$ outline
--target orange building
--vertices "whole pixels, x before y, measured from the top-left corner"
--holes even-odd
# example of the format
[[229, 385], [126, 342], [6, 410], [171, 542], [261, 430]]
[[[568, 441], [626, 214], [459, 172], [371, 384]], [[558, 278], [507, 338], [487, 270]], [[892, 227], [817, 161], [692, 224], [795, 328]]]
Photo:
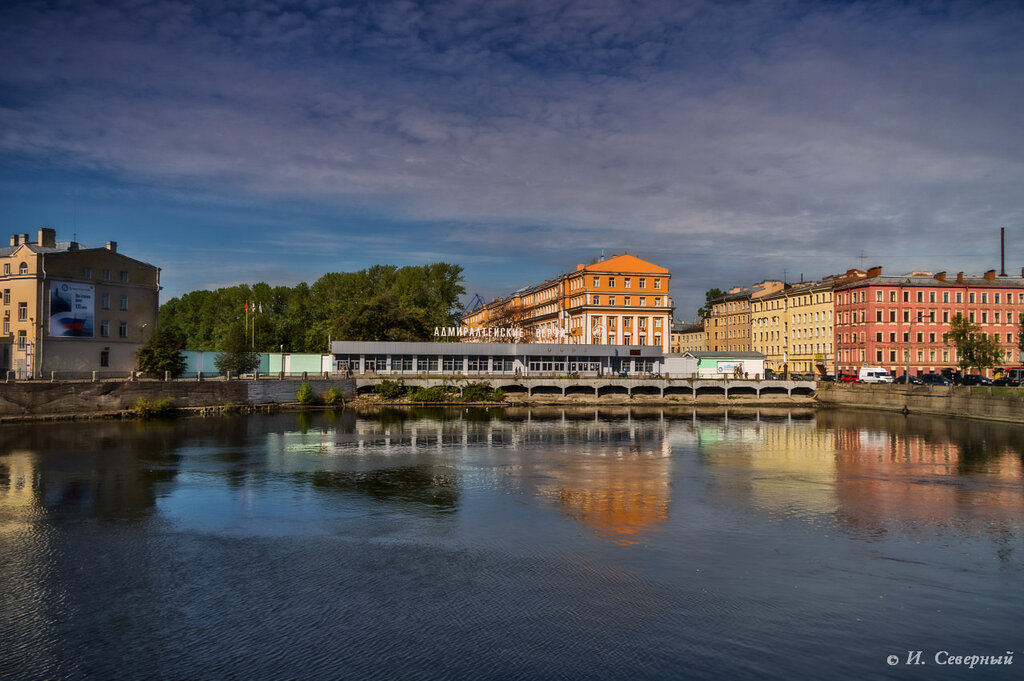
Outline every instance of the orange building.
[[587, 265], [579, 264], [575, 270], [538, 285], [518, 290], [509, 297], [497, 300], [465, 314], [462, 320], [465, 331], [461, 336], [490, 341], [547, 342], [634, 346], [657, 346], [669, 353], [673, 307], [668, 291], [671, 274], [667, 270], [628, 253]]

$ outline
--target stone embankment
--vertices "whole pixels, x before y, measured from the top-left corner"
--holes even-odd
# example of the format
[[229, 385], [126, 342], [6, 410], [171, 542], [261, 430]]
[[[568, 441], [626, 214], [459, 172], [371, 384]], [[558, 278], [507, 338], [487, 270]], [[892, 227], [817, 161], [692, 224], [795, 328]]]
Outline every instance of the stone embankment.
[[1024, 422], [1024, 388], [976, 386], [957, 386], [878, 384], [873, 385], [853, 384], [831, 384], [825, 383], [820, 385], [816, 395], [818, 403], [823, 406], [857, 409], [869, 409], [895, 412], [940, 415], [953, 417], [1017, 423]]

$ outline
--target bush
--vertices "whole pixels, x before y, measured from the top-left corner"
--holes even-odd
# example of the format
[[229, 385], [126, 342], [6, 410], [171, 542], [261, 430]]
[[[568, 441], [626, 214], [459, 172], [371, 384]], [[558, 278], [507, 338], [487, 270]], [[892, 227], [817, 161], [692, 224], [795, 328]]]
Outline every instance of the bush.
[[448, 401], [451, 395], [457, 393], [458, 389], [451, 386], [445, 386], [435, 386], [428, 388], [418, 388], [413, 391], [411, 398], [413, 402], [439, 402]]
[[344, 400], [342, 394], [337, 389], [332, 387], [325, 394], [323, 398], [324, 405], [332, 405], [343, 404]]
[[303, 382], [297, 392], [296, 398], [299, 403], [304, 404], [317, 404], [317, 398], [311, 385], [307, 382]]
[[169, 398], [164, 398], [157, 400], [148, 400], [144, 398], [139, 398], [134, 405], [134, 410], [137, 415], [142, 418], [147, 418], [172, 414], [175, 410], [173, 403]]
[[381, 396], [383, 399], [390, 400], [397, 399], [403, 396], [406, 392], [406, 388], [402, 382], [397, 382], [385, 379], [374, 388], [374, 392]]

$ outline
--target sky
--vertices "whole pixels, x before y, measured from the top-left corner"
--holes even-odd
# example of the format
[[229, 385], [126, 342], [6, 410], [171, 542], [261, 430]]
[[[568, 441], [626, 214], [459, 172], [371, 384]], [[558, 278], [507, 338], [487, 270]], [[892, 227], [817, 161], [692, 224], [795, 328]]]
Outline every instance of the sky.
[[677, 319], [691, 319], [708, 290], [783, 278], [790, 282], [878, 265], [888, 274], [918, 270], [978, 273], [1000, 267], [999, 230], [1006, 227], [1006, 271], [1019, 274], [1024, 259], [1024, 5], [1018, 2], [819, 2], [699, 0], [474, 0], [343, 2], [123, 0], [7, 1], [0, 8], [0, 216], [8, 235], [50, 227], [91, 247], [118, 240], [121, 253], [162, 267], [163, 301], [191, 290], [262, 281], [282, 286], [378, 264], [417, 265], [441, 261], [463, 266], [467, 292], [489, 300], [600, 258], [629, 252], [670, 269]]

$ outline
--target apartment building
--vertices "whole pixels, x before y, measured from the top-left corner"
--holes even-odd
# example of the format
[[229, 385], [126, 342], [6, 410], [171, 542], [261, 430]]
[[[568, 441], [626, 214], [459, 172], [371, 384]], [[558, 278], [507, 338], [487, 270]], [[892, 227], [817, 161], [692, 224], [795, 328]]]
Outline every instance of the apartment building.
[[852, 268], [844, 274], [826, 277], [821, 280], [788, 285], [751, 302], [751, 328], [752, 350], [765, 355], [765, 367], [779, 372], [786, 371], [823, 375], [832, 371], [835, 365], [833, 316], [834, 312], [833, 292], [835, 287], [865, 278], [868, 273]]
[[669, 294], [670, 274], [668, 270], [630, 254], [622, 254], [595, 263], [577, 265], [576, 269], [537, 285], [518, 290], [508, 297], [494, 301], [463, 316], [460, 337], [492, 341], [559, 343], [658, 347], [669, 353], [673, 304]]
[[751, 303], [784, 288], [783, 282], [775, 280], [768, 280], [749, 287], [733, 287], [724, 296], [712, 301], [711, 313], [704, 321], [706, 340], [706, 350], [710, 352], [748, 352], [752, 350]]
[[671, 353], [680, 353], [688, 351], [697, 352], [702, 352], [706, 350], [706, 337], [703, 320], [692, 324], [676, 323], [672, 326], [671, 349]]
[[997, 276], [994, 269], [979, 277], [965, 276], [962, 272], [951, 278], [945, 273], [916, 272], [899, 276], [883, 276], [881, 267], [868, 270], [867, 278], [837, 287], [835, 293], [835, 333], [839, 371], [852, 372], [864, 365], [881, 366], [901, 377], [908, 369], [913, 376], [957, 366], [956, 349], [943, 338], [957, 313], [978, 325], [983, 333], [995, 336], [1003, 346], [1005, 363], [1021, 361], [1017, 346], [1018, 318], [1024, 311], [1024, 270], [1019, 277]]
[[0, 369], [14, 372], [18, 378], [35, 378], [49, 376], [50, 372], [90, 374], [94, 371], [124, 372], [134, 369], [136, 351], [156, 326], [159, 294], [159, 268], [118, 253], [116, 242], [108, 242], [104, 248], [88, 248], [74, 241], [57, 242], [54, 229], [38, 229], [37, 240], [31, 241], [28, 234], [11, 235], [9, 246], [0, 248], [3, 329], [0, 338]]

